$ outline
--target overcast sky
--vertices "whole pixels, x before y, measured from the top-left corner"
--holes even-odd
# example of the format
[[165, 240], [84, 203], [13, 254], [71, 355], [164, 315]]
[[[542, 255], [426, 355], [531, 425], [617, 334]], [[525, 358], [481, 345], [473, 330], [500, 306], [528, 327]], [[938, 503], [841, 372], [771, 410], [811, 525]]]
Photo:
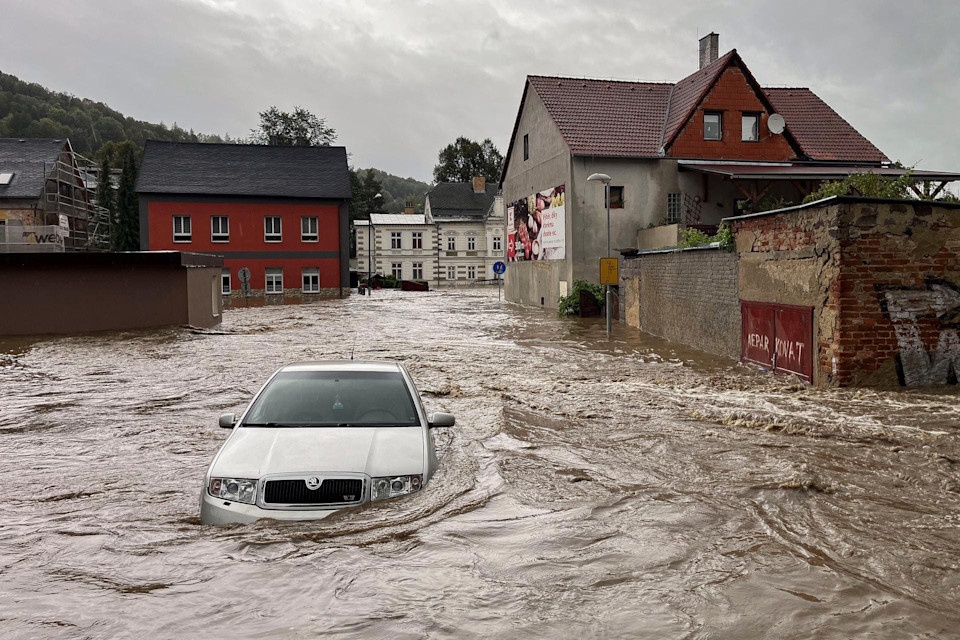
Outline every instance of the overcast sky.
[[419, 2], [232, 0], [3, 0], [0, 70], [57, 90], [105, 102], [128, 116], [204, 132], [244, 136], [258, 123], [258, 113], [273, 104], [288, 111], [298, 104], [326, 119], [351, 154], [351, 164], [430, 181], [438, 150], [461, 134], [476, 139], [490, 137], [503, 152], [507, 146], [527, 73], [675, 82], [697, 69], [697, 35], [719, 32], [721, 53], [736, 48], [761, 85], [808, 86], [891, 158], [924, 168], [960, 171], [960, 128], [956, 123], [960, 94], [960, 50], [955, 33], [960, 22], [960, 2], [844, 1], [763, 2], [733, 1], [686, 2], [450, 0]]

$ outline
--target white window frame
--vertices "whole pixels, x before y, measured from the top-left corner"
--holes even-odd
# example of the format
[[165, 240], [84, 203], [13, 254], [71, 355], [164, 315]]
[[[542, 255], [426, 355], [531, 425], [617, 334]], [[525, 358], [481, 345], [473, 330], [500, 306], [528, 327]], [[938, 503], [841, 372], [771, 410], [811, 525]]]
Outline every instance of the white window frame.
[[[282, 242], [282, 218], [279, 216], [264, 216], [264, 241], [270, 243]], [[273, 229], [274, 224], [268, 224], [273, 221], [276, 221], [276, 229]]]
[[447, 251], [456, 251], [456, 236], [447, 236]]
[[318, 242], [319, 238], [318, 229], [318, 217], [314, 216], [303, 216], [301, 219], [301, 242]]
[[402, 249], [402, 232], [398, 231], [391, 231], [390, 234], [391, 249]]
[[305, 294], [316, 294], [320, 292], [320, 283], [319, 268], [315, 267], [305, 267], [301, 269], [302, 291]]
[[423, 249], [423, 231], [413, 231], [412, 234], [412, 249]]
[[412, 280], [424, 280], [423, 273], [423, 262], [413, 262], [412, 265]]
[[675, 193], [668, 193], [667, 204], [666, 224], [679, 224], [682, 218], [683, 204], [683, 198], [682, 193], [677, 192]]
[[447, 266], [447, 275], [446, 280], [457, 280], [456, 267], [454, 266]]
[[402, 263], [391, 263], [391, 275], [398, 280], [402, 280]]
[[[723, 113], [718, 111], [705, 111], [703, 115], [703, 139], [706, 141], [723, 141]], [[707, 137], [707, 116], [716, 116], [717, 117], [718, 137]]]
[[[752, 142], [759, 142], [759, 125], [760, 117], [758, 113], [749, 113], [741, 113], [741, 141]], [[752, 125], [746, 126], [747, 122], [752, 120]]]
[[[229, 269], [222, 269], [221, 272], [221, 287], [220, 287], [222, 295], [230, 295], [232, 289], [231, 274]], [[224, 290], [224, 285], [226, 285], [226, 290]]]
[[[229, 216], [225, 215], [215, 215], [211, 217], [211, 242], [218, 243], [229, 242]], [[215, 224], [219, 222], [222, 224]]]
[[[192, 242], [192, 223], [190, 215], [174, 215], [172, 218], [173, 234], [173, 243], [188, 243]], [[178, 234], [178, 221], [180, 224], [180, 230]]]
[[[272, 268], [265, 268], [265, 293], [268, 295], [275, 295], [283, 293], [283, 267], [274, 267]], [[279, 282], [275, 281], [279, 277]]]
[[467, 250], [470, 251], [475, 251], [476, 249], [476, 238], [473, 236], [468, 236], [467, 241]]
[[492, 243], [492, 249], [495, 251], [502, 251], [502, 238], [499, 236], [494, 236]]
[[467, 267], [467, 278], [470, 279], [476, 279], [476, 266], [471, 265]]

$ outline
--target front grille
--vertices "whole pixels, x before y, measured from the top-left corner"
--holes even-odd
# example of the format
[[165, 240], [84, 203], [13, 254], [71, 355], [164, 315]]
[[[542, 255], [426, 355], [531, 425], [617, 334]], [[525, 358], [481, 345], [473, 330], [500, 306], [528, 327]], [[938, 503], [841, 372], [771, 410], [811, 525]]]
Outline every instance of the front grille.
[[264, 503], [281, 504], [327, 504], [351, 502], [359, 502], [362, 498], [363, 483], [361, 479], [324, 479], [320, 487], [311, 491], [307, 486], [303, 478], [296, 479], [270, 480], [265, 483], [264, 498]]

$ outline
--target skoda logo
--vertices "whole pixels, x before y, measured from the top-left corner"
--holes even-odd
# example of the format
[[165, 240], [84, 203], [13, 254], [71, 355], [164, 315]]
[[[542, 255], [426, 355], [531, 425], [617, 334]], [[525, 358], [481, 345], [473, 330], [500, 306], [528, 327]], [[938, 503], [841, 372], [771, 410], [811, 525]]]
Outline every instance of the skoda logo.
[[307, 488], [311, 490], [315, 490], [319, 488], [323, 481], [318, 477], [314, 476], [306, 479], [305, 481]]

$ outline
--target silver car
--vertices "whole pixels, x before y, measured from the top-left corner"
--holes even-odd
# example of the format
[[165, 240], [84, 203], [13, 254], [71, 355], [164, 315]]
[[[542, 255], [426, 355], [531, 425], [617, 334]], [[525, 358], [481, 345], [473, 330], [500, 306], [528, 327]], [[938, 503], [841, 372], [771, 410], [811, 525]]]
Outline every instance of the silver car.
[[323, 518], [338, 509], [413, 493], [423, 488], [437, 468], [432, 428], [454, 426], [454, 416], [442, 412], [427, 417], [413, 381], [404, 366], [394, 363], [339, 361], [288, 365], [273, 374], [238, 419], [233, 413], [220, 416], [220, 427], [233, 429], [210, 465], [203, 485], [200, 508], [203, 524], [250, 523], [258, 519], [306, 520]]

